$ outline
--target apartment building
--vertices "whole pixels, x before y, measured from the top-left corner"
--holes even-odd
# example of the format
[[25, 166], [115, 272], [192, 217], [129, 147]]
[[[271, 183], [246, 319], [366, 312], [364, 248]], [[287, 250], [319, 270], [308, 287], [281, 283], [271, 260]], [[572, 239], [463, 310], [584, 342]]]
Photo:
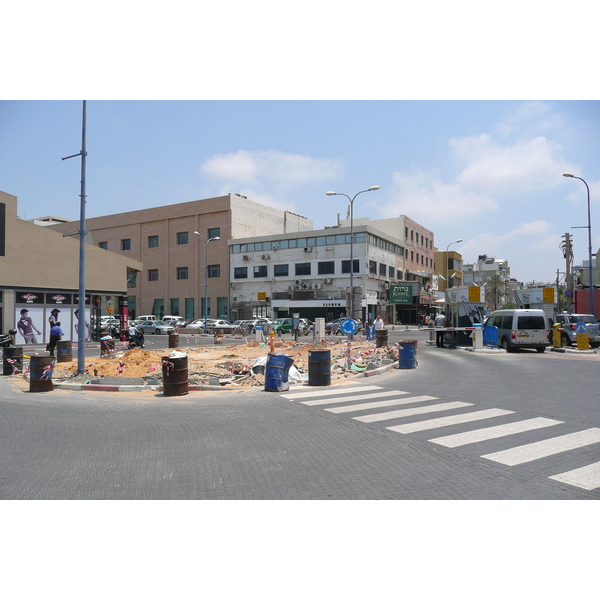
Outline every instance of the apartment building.
[[[289, 211], [283, 211], [254, 202], [238, 193], [223, 196], [91, 218], [86, 221], [89, 242], [102, 249], [135, 259], [143, 264], [143, 271], [128, 282], [127, 295], [130, 315], [153, 314], [160, 318], [166, 314], [179, 315], [187, 319], [198, 318], [207, 314], [212, 317], [230, 317], [229, 306], [230, 289], [229, 285], [230, 257], [228, 240], [234, 238], [296, 233], [314, 229], [312, 221]], [[65, 234], [78, 230], [78, 224], [72, 222], [53, 225], [47, 227]], [[208, 292], [204, 284], [208, 278]]]

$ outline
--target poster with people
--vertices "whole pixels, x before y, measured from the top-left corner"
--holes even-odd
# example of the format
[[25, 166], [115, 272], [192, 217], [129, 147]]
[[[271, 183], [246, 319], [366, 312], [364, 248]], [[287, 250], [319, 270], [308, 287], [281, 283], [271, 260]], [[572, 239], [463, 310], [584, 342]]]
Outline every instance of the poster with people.
[[42, 343], [44, 339], [44, 308], [31, 306], [31, 307], [16, 308], [15, 317], [17, 334], [15, 340], [17, 345], [25, 345]]
[[65, 335], [63, 339], [66, 340], [70, 340], [69, 333], [71, 330], [71, 308], [63, 306], [59, 308], [59, 307], [46, 308], [45, 330], [44, 335], [44, 341], [45, 343], [49, 342], [50, 334], [50, 330], [56, 323], [60, 323], [60, 326]]
[[[72, 338], [74, 341], [79, 340], [79, 309], [75, 308], [73, 315], [73, 336]], [[90, 309], [86, 309], [84, 318], [85, 324], [84, 340], [88, 342], [91, 338], [90, 321], [91, 313]], [[63, 327], [63, 331], [65, 330]]]

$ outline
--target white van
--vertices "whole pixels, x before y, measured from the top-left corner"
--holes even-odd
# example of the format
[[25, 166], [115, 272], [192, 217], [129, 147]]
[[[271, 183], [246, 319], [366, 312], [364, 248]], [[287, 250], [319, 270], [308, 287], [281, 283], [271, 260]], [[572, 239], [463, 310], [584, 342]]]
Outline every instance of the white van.
[[138, 317], [136, 317], [136, 321], [138, 322], [147, 321], [156, 321], [157, 319], [155, 315], [142, 315]]
[[509, 352], [519, 348], [534, 348], [539, 352], [543, 352], [550, 344], [550, 322], [542, 309], [504, 309], [493, 312], [484, 323], [484, 327], [492, 326], [498, 328], [498, 345]]

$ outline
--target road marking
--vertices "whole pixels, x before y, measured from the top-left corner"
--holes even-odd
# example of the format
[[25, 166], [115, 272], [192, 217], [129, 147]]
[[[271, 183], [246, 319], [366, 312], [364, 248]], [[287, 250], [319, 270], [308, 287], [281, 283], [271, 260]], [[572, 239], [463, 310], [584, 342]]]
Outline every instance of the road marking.
[[512, 411], [501, 409], [489, 409], [480, 411], [463, 414], [444, 417], [389, 427], [387, 429], [401, 433], [409, 433], [442, 427], [455, 424], [465, 423], [513, 413]]
[[397, 391], [389, 391], [387, 392], [382, 392], [366, 394], [362, 394], [353, 396], [328, 398], [324, 399], [303, 401], [300, 403], [310, 406], [316, 406], [337, 403], [344, 403], [359, 400], [364, 400], [375, 399], [390, 396], [395, 396], [408, 393], [409, 392]]
[[563, 422], [559, 421], [540, 417], [502, 425], [437, 438], [428, 440], [428, 441], [452, 448], [497, 438], [505, 436], [560, 424]]
[[282, 394], [282, 397], [287, 398], [294, 398], [292, 399], [300, 398], [320, 396], [326, 395], [343, 394], [355, 392], [359, 390], [362, 391], [382, 389], [380, 386], [374, 385], [369, 385], [367, 386], [356, 386], [345, 388], [340, 387], [336, 388], [329, 388], [328, 386], [324, 389], [306, 392], [302, 392], [298, 391], [291, 394], [287, 390], [286, 394]]
[[472, 406], [472, 403], [458, 402], [448, 402], [450, 403], [431, 405], [424, 407], [397, 410], [383, 413], [379, 413], [358, 417], [353, 417], [353, 419], [368, 423], [385, 420], [433, 412], [438, 412], [466, 406]]
[[[438, 400], [438, 398], [429, 396], [414, 396], [416, 397], [400, 398], [378, 402], [371, 402], [355, 405], [332, 408], [324, 410], [334, 413], [341, 413], [357, 411], [373, 408], [378, 408], [397, 405], [422, 402], [428, 400]], [[376, 398], [381, 397], [381, 395], [374, 395]], [[396, 392], [399, 393], [405, 394], [408, 392]]]
[[551, 479], [588, 490], [593, 490], [600, 487], [600, 461], [592, 464], [556, 475], [549, 477]]
[[600, 428], [591, 428], [585, 430], [520, 446], [506, 450], [485, 455], [481, 457], [497, 462], [511, 466], [528, 462], [581, 447], [600, 442]]

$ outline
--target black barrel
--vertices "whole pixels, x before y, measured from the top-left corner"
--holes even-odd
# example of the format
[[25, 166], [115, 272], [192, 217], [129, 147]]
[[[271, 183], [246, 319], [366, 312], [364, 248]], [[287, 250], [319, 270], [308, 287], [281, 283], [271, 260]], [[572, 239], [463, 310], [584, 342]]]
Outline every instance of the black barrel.
[[57, 342], [56, 350], [57, 352], [57, 363], [72, 362], [72, 340], [61, 340]]
[[309, 350], [308, 356], [309, 362], [308, 383], [312, 386], [326, 386], [331, 385], [331, 354], [330, 350]]
[[376, 346], [377, 348], [386, 347], [388, 346], [388, 333], [387, 329], [378, 329], [380, 330], [376, 330]]
[[115, 339], [108, 339], [102, 340], [101, 338], [100, 343], [100, 349], [101, 356], [110, 354], [114, 353], [115, 343]]
[[[23, 370], [23, 347], [8, 347], [3, 349], [3, 375], [12, 375], [16, 369], [21, 373]], [[11, 363], [9, 359], [16, 362]]]
[[52, 391], [54, 387], [52, 380], [53, 369], [55, 357], [37, 355], [37, 356], [30, 356], [30, 367], [29, 371], [30, 385], [30, 392], [39, 392]]
[[401, 340], [399, 343], [400, 347], [399, 354], [399, 369], [414, 369], [417, 365], [416, 357], [417, 353], [417, 340]]
[[171, 333], [173, 334], [169, 334], [168, 343], [168, 347], [171, 348], [177, 348], [179, 345], [179, 334], [177, 333]]
[[163, 391], [165, 396], [179, 396], [188, 394], [188, 360], [187, 356], [177, 357], [164, 356], [162, 360]]

